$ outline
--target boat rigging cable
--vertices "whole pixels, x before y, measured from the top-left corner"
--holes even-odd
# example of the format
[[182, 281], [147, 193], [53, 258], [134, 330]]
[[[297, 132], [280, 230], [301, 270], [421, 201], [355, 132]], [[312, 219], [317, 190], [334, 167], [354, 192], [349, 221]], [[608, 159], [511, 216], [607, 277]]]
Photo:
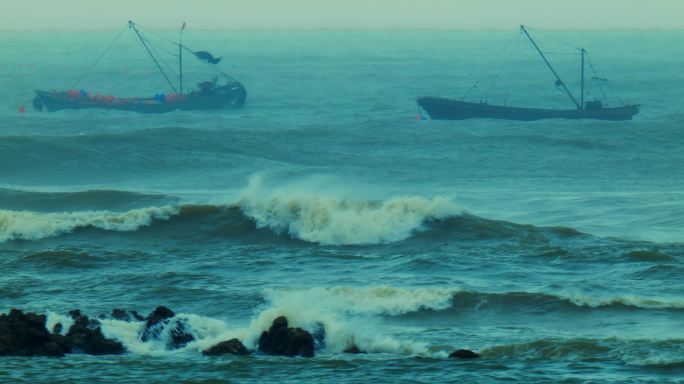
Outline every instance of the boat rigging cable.
[[[155, 32], [136, 24], [137, 29], [153, 35], [158, 38], [175, 46], [179, 45], [178, 42], [173, 41]], [[218, 68], [216, 66], [204, 61], [198, 60], [206, 66], [216, 72], [220, 74], [230, 81], [237, 82], [234, 78]], [[195, 52], [183, 44], [180, 44], [181, 48], [194, 56]], [[166, 51], [171, 55], [178, 57], [180, 55]]]
[[150, 50], [145, 40], [140, 34], [136, 28], [136, 24], [129, 20], [129, 27], [132, 28], [151, 57], [154, 62], [173, 91], [177, 93], [176, 89], [164, 71], [161, 67], [157, 60]]
[[[181, 94], [183, 93], [182, 60], [182, 52], [184, 50], [196, 57], [196, 53], [183, 44], [181, 40], [175, 42], [141, 26], [130, 20], [125, 28], [123, 28], [109, 45], [87, 70], [74, 82], [70, 89], [76, 89], [86, 76], [95, 68], [114, 46], [127, 29], [132, 29], [152, 59], [154, 63], [172, 90], [177, 93], [176, 88], [167, 74], [168, 72], [179, 79]], [[159, 39], [178, 47], [178, 53], [175, 53], [162, 47], [157, 46], [141, 33], [142, 31]], [[160, 53], [161, 50], [166, 54], [179, 58], [179, 74], [173, 68], [163, 57]], [[209, 68], [223, 76], [225, 78], [233, 82], [238, 83], [234, 78], [210, 63], [199, 60]], [[180, 37], [182, 40], [182, 29]]]
[[592, 78], [596, 83], [600, 90], [602, 95], [602, 100], [608, 104], [608, 99], [604, 89], [601, 83], [604, 79], [598, 76], [597, 71], [596, 71], [590, 58], [587, 51], [568, 42], [558, 38], [539, 30], [535, 28], [526, 27], [524, 27], [528, 30], [533, 31], [537, 34], [542, 35], [548, 38], [557, 42], [565, 45], [577, 51], [583, 52], [588, 64], [591, 71], [593, 75]]
[[608, 100], [606, 94], [602, 85], [601, 82], [606, 80], [606, 79], [599, 77], [588, 54], [588, 53], [585, 52], [585, 56], [586, 58], [593, 75], [592, 78], [596, 83], [600, 90], [604, 101], [607, 105], [608, 104]]
[[80, 77], [71, 87], [70, 89], [75, 89], [86, 76], [98, 65], [101, 60], [111, 49], [123, 34], [126, 31], [127, 27], [124, 27], [106, 49], [95, 61]]
[[[494, 66], [498, 67], [491, 77], [492, 79], [482, 94], [481, 99], [487, 100], [492, 92], [497, 86], [504, 71], [508, 74], [512, 71], [509, 65], [512, 55], [519, 41], [514, 37], [521, 37], [527, 29], [528, 30], [571, 48], [573, 52], [553, 51], [542, 51], [537, 48], [538, 53], [543, 53], [538, 56], [543, 64], [549, 68], [556, 79], [556, 84], [561, 93], [569, 96], [576, 106], [583, 103], [578, 103], [565, 84], [560, 78], [553, 68], [548, 65], [550, 64], [545, 58], [543, 54], [578, 55], [577, 51], [584, 55], [587, 61], [588, 66], [593, 75], [591, 79], [595, 82], [601, 93], [601, 100], [607, 105], [609, 104], [607, 95], [601, 82], [607, 80], [599, 76], [589, 56], [587, 51], [570, 43], [536, 29], [525, 27], [525, 30], [521, 29], [519, 33], [511, 37], [493, 61], [485, 68], [484, 72], [490, 72]], [[480, 87], [480, 81], [476, 80], [472, 86], [468, 88], [461, 98], [461, 100], [465, 100], [475, 89]], [[507, 90], [510, 86], [510, 83], [505, 83], [503, 93], [507, 95]], [[585, 93], [594, 94], [591, 91], [585, 88], [581, 93]], [[532, 41], [533, 47], [538, 48]], [[506, 60], [501, 60], [504, 55]]]
[[499, 83], [499, 79], [504, 78], [504, 82], [502, 87], [504, 96], [504, 104], [506, 104], [508, 98], [507, 93], [510, 88], [510, 74], [512, 70], [512, 66], [510, 64], [514, 52], [520, 43], [522, 34], [518, 34], [511, 37], [507, 47], [507, 51], [505, 59], [499, 67], [498, 71], [494, 74], [493, 79], [484, 93], [483, 96], [485, 100], [489, 99], [492, 90], [496, 88]]
[[[495, 64], [499, 63], [501, 57], [507, 50], [509, 59], [512, 51], [507, 49], [509, 49], [516, 38], [521, 36], [519, 35], [513, 35], [507, 42], [504, 47], [500, 50], [495, 59], [488, 64], [482, 72], [487, 73], [492, 70]], [[476, 80], [472, 86], [468, 89], [461, 99], [465, 99], [473, 90], [479, 86], [479, 80]], [[490, 84], [485, 94], [486, 95], [492, 87], [492, 84]], [[496, 74], [493, 81], [495, 82], [499, 75], [500, 74]]]

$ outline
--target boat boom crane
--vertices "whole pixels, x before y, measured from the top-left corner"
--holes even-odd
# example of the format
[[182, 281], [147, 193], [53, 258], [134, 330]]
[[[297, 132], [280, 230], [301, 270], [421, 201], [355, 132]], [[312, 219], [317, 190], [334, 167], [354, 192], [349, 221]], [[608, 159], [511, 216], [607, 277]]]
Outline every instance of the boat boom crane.
[[[583, 110], [582, 104], [578, 103], [578, 102], [566, 86], [565, 84], [555, 70], [539, 48], [536, 43], [529, 34], [526, 29], [524, 25], [520, 26], [522, 32], [527, 36], [533, 46], [540, 55], [544, 62], [556, 78], [557, 80], [557, 84], [560, 85], [576, 106], [578, 110]], [[583, 93], [583, 85], [582, 88], [582, 95]], [[584, 55], [584, 50], [582, 52]]]
[[157, 67], [169, 85], [172, 90], [177, 93], [176, 89], [173, 84], [168, 77], [151, 51], [146, 42], [140, 34], [134, 22], [129, 20], [128, 23], [129, 27], [135, 32], [137, 36]]

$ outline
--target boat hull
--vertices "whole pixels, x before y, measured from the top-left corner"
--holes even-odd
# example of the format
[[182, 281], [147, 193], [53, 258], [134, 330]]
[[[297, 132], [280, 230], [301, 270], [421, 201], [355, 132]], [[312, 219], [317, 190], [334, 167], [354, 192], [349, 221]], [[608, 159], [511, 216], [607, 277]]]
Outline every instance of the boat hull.
[[430, 118], [440, 120], [459, 120], [475, 118], [487, 118], [511, 120], [530, 121], [545, 119], [594, 119], [618, 121], [623, 120], [631, 120], [639, 111], [640, 105], [627, 105], [619, 107], [586, 109], [563, 110], [513, 107], [490, 105], [486, 103], [478, 103], [461, 101], [435, 97], [422, 97], [417, 100], [420, 107], [427, 112]]
[[35, 108], [40, 110], [44, 108], [48, 111], [53, 112], [68, 109], [87, 109], [96, 108], [110, 110], [132, 111], [142, 113], [165, 113], [177, 110], [217, 110], [233, 106], [238, 107], [244, 105], [246, 98], [246, 91], [242, 85], [238, 83], [230, 87], [224, 87], [218, 92], [205, 93], [193, 92], [183, 96], [150, 98], [116, 98], [109, 96], [83, 96], [76, 92], [51, 92], [36, 90], [36, 96], [33, 103]]

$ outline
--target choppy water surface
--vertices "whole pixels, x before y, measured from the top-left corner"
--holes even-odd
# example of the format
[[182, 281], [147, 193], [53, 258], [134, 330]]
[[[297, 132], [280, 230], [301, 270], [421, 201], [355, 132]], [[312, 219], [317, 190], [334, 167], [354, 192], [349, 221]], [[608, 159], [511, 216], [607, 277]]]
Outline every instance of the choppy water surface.
[[[137, 335], [143, 323], [104, 320], [103, 333], [124, 343], [129, 353], [114, 357], [10, 358], [0, 359], [0, 381], [33, 382], [114, 381], [121, 382], [220, 381], [421, 382], [518, 380], [524, 382], [568, 381], [677, 382], [684, 374], [684, 153], [682, 85], [682, 33], [662, 31], [557, 32], [561, 38], [586, 46], [612, 100], [643, 104], [642, 112], [629, 122], [565, 121], [516, 122], [483, 120], [453, 122], [416, 120], [415, 97], [425, 95], [460, 97], [476, 79], [492, 82], [485, 73], [500, 74], [490, 93], [481, 85], [472, 96], [513, 105], [569, 105], [537, 58], [519, 41], [520, 56], [503, 55], [513, 66], [490, 65], [513, 34], [501, 32], [425, 31], [282, 31], [198, 32], [188, 33], [188, 44], [224, 55], [223, 68], [245, 83], [250, 95], [245, 109], [214, 112], [178, 112], [157, 116], [102, 111], [16, 112], [20, 104], [30, 105], [33, 89], [68, 89], [117, 33], [1, 33], [0, 40], [6, 54], [0, 62], [0, 312], [14, 307], [48, 313], [49, 324], [65, 320], [67, 311], [76, 307], [93, 317], [119, 306], [146, 313], [158, 305], [167, 305], [187, 321], [198, 340], [177, 351], [168, 351], [163, 343], [142, 343]], [[314, 359], [255, 356], [244, 358], [204, 358], [198, 351], [234, 336], [253, 348], [260, 332], [278, 315], [286, 315], [292, 324], [311, 330], [324, 325], [327, 341]], [[93, 92], [143, 96], [165, 91], [163, 80], [131, 36], [124, 35], [120, 43], [79, 86]], [[575, 56], [550, 56], [572, 87], [577, 76]], [[444, 358], [457, 347], [480, 351], [483, 359], [459, 362]], [[362, 356], [341, 353], [353, 343], [369, 353]], [[208, 74], [188, 64], [189, 79]]]

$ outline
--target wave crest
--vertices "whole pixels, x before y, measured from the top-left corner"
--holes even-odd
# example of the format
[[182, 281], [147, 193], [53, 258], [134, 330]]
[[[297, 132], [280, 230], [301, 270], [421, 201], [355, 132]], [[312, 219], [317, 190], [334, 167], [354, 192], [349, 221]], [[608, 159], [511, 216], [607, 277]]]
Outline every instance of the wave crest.
[[430, 221], [441, 220], [460, 214], [461, 210], [449, 200], [443, 197], [437, 197], [430, 199], [416, 196], [406, 197], [396, 197], [383, 201], [357, 201], [316, 196], [280, 194], [276, 193], [263, 197], [244, 193], [238, 204], [244, 214], [253, 219], [259, 228], [269, 228], [279, 234], [285, 233], [291, 236], [305, 241], [329, 245], [353, 245], [389, 243], [406, 239]]
[[179, 213], [179, 206], [163, 206], [137, 209], [124, 212], [98, 211], [86, 211], [51, 213], [40, 213], [28, 211], [22, 211], [0, 210], [0, 242], [12, 240], [37, 240], [71, 232], [77, 228], [92, 227], [114, 231], [134, 231], [144, 226], [149, 226], [153, 220], [166, 220]]

